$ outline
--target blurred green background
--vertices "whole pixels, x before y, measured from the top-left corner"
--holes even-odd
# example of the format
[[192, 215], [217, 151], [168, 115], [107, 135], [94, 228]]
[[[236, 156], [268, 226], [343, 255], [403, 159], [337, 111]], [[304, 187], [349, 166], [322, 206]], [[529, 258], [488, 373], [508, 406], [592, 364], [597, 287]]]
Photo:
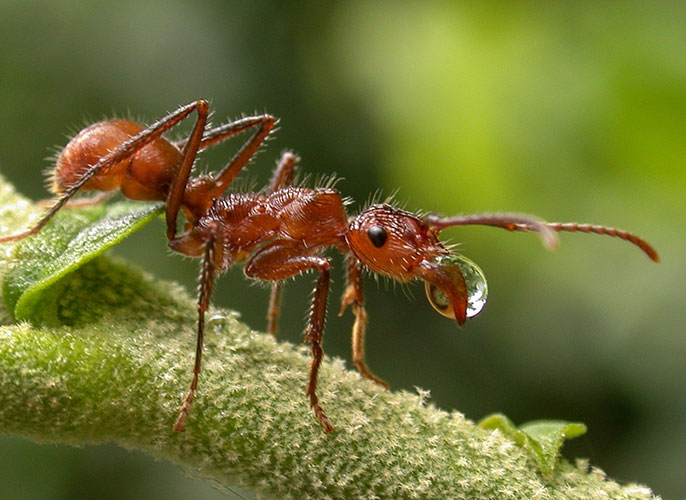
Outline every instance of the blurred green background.
[[[291, 147], [302, 156], [302, 171], [343, 176], [338, 188], [355, 199], [352, 211], [360, 210], [372, 192], [397, 193], [407, 207], [449, 214], [493, 210], [530, 212], [548, 219], [616, 225], [644, 236], [658, 248], [664, 261], [656, 266], [629, 244], [595, 236], [563, 234], [561, 250], [546, 253], [535, 236], [474, 227], [445, 231], [488, 275], [491, 297], [484, 312], [461, 329], [432, 311], [417, 284], [408, 290], [367, 279], [369, 365], [396, 389], [427, 388], [438, 407], [462, 411], [472, 420], [500, 410], [518, 423], [539, 418], [557, 418], [587, 422], [589, 434], [567, 445], [567, 456], [585, 456], [619, 482], [641, 481], [669, 499], [685, 496], [686, 426], [684, 305], [686, 273], [683, 231], [686, 221], [686, 3], [640, 2], [462, 4], [455, 2], [332, 2], [317, 4], [270, 1], [37, 2], [0, 0], [0, 171], [35, 200], [46, 196], [41, 175], [51, 154], [84, 124], [103, 117], [132, 115], [150, 121], [193, 99], [210, 98], [217, 123], [242, 113], [269, 112], [281, 118], [281, 129], [248, 172], [263, 185], [282, 149]], [[189, 479], [171, 465], [110, 446], [76, 448], [35, 444], [13, 437], [0, 437], [0, 498], [121, 499], [154, 498], [229, 498], [206, 482]], [[114, 249], [157, 276], [195, 287], [196, 262], [168, 254], [161, 220]], [[219, 282], [214, 303], [238, 310], [252, 327], [263, 330], [268, 291], [248, 283], [237, 268]], [[345, 275], [338, 256], [325, 345], [328, 354], [348, 358], [351, 316], [334, 316]], [[287, 285], [281, 337], [298, 343], [313, 277]], [[219, 168], [238, 145], [238, 141], [203, 154], [200, 169]]]

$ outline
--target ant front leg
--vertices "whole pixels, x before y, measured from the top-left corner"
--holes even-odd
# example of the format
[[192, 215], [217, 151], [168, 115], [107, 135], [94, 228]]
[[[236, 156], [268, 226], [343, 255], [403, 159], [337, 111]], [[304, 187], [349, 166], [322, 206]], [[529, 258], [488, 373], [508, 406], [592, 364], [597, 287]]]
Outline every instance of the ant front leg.
[[348, 306], [352, 304], [352, 309], [355, 316], [355, 319], [352, 331], [352, 347], [353, 363], [361, 375], [371, 380], [385, 389], [389, 388], [388, 383], [373, 374], [368, 368], [365, 361], [365, 337], [368, 318], [363, 302], [362, 280], [361, 273], [361, 265], [358, 259], [351, 254], [348, 254], [347, 281], [347, 285], [343, 295], [339, 316], [342, 316]]
[[298, 275], [309, 270], [316, 270], [320, 273], [314, 291], [309, 320], [305, 336], [305, 340], [310, 342], [312, 355], [307, 393], [311, 406], [316, 417], [327, 432], [331, 432], [333, 428], [320, 405], [316, 390], [319, 367], [323, 358], [322, 344], [327, 300], [330, 281], [330, 261], [326, 258], [316, 255], [303, 255], [302, 249], [286, 245], [282, 242], [276, 241], [258, 251], [245, 266], [245, 272], [247, 276], [252, 278], [272, 281], [281, 280]]
[[208, 310], [215, 273], [216, 243], [216, 228], [212, 227], [205, 245], [204, 253], [200, 277], [200, 287], [197, 307], [198, 313], [196, 348], [193, 375], [189, 390], [184, 400], [176, 422], [172, 428], [176, 431], [183, 431], [186, 419], [189, 413], [197, 388], [201, 364], [204, 335], [204, 326], [205, 312]]
[[[49, 221], [85, 184], [99, 173], [129, 158], [142, 148], [150, 143], [172, 128], [194, 111], [198, 112], [198, 116], [194, 130], [203, 128], [207, 117], [208, 102], [200, 100], [184, 106], [154, 123], [126, 141], [101, 158], [93, 165], [73, 184], [69, 187], [41, 219], [31, 229], [12, 235], [0, 238], [0, 243], [19, 240], [39, 232]], [[189, 140], [188, 145], [184, 148], [182, 166], [187, 169], [193, 164], [199, 143], [199, 138], [194, 141]]]
[[[285, 151], [278, 162], [270, 183], [267, 193], [271, 194], [280, 189], [292, 185], [294, 169], [300, 159], [299, 157], [290, 151]], [[278, 330], [278, 320], [283, 286], [283, 282], [276, 282], [271, 285], [270, 297], [267, 315], [267, 332], [276, 337]]]

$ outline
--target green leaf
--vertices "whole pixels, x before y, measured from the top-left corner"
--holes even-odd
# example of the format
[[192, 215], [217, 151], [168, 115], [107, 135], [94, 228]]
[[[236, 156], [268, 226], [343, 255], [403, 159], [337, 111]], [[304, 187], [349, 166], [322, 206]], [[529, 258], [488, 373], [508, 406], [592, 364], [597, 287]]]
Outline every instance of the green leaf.
[[52, 287], [61, 277], [73, 271], [147, 224], [163, 209], [161, 204], [142, 204], [128, 201], [75, 210], [63, 210], [55, 216], [41, 232], [17, 243], [12, 264], [5, 276], [2, 287], [3, 296], [8, 309], [16, 320], [37, 319], [47, 323], [54, 323], [56, 312], [53, 308], [40, 306], [52, 302], [43, 300], [47, 294], [59, 293], [59, 286]]
[[586, 425], [582, 423], [552, 420], [540, 420], [528, 422], [517, 428], [509, 418], [501, 414], [495, 414], [486, 417], [479, 422], [479, 427], [486, 429], [497, 429], [527, 451], [535, 460], [542, 474], [547, 477], [552, 476], [562, 447], [566, 439], [571, 439], [585, 434], [587, 430]]

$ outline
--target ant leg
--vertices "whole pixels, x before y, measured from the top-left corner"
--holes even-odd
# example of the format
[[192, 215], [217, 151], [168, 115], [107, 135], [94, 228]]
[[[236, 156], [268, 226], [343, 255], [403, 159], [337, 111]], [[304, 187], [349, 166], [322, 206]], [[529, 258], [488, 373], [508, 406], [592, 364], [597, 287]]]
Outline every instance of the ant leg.
[[191, 170], [199, 149], [208, 116], [208, 102], [199, 100], [196, 104], [198, 115], [192, 131], [182, 150], [182, 161], [171, 184], [166, 203], [166, 211], [165, 215], [167, 227], [167, 236], [168, 240], [174, 239], [176, 235], [177, 218]]
[[185, 422], [197, 389], [199, 375], [201, 368], [201, 363], [204, 333], [204, 314], [208, 310], [215, 273], [215, 255], [216, 251], [215, 244], [216, 239], [214, 232], [211, 232], [205, 244], [204, 257], [202, 264], [200, 279], [200, 288], [198, 302], [198, 316], [196, 348], [193, 376], [188, 393], [184, 399], [180, 412], [174, 425], [172, 430], [179, 431], [183, 431]]
[[[95, 206], [103, 203], [113, 196], [114, 192], [110, 191], [110, 192], [103, 191], [96, 194], [96, 195], [85, 198], [71, 199], [62, 207], [68, 209], [74, 209]], [[41, 207], [49, 208], [55, 201], [54, 199], [37, 200], [36, 204]]]
[[[75, 183], [71, 186], [65, 192], [40, 220], [31, 229], [12, 235], [0, 238], [0, 243], [19, 240], [39, 232], [45, 225], [79, 190], [85, 184], [101, 170], [128, 158], [173, 127], [195, 110], [198, 110], [199, 118], [204, 112], [206, 116], [207, 102], [200, 100], [181, 107], [154, 123], [101, 158]], [[192, 164], [196, 153], [185, 149], [184, 163]]]
[[300, 157], [296, 155], [291, 151], [284, 151], [275, 169], [267, 192], [271, 194], [278, 190], [292, 185], [293, 181], [295, 166], [300, 162]]
[[333, 429], [319, 403], [316, 393], [316, 387], [319, 369], [323, 356], [322, 342], [328, 292], [330, 280], [330, 263], [325, 257], [309, 256], [310, 266], [317, 268], [320, 273], [314, 292], [309, 323], [305, 338], [311, 345], [312, 358], [307, 393], [310, 400], [310, 404], [316, 416], [326, 431], [330, 433]]
[[308, 325], [304, 339], [310, 342], [312, 355], [307, 393], [311, 406], [316, 417], [327, 432], [331, 432], [333, 428], [320, 405], [316, 390], [319, 367], [323, 358], [322, 344], [327, 300], [330, 281], [330, 261], [326, 258], [316, 255], [302, 255], [302, 249], [286, 246], [281, 242], [275, 242], [268, 245], [256, 253], [245, 266], [245, 272], [248, 277], [265, 280], [282, 280], [313, 269], [319, 271], [319, 276], [314, 290]]
[[373, 374], [368, 368], [365, 361], [365, 341], [366, 327], [368, 319], [366, 310], [363, 304], [363, 297], [361, 273], [361, 266], [359, 261], [350, 253], [347, 258], [348, 262], [347, 275], [347, 285], [342, 298], [341, 308], [338, 316], [342, 316], [348, 306], [352, 304], [352, 309], [355, 316], [355, 319], [352, 331], [352, 347], [353, 363], [361, 375], [371, 380], [385, 389], [389, 388], [388, 383]]
[[633, 234], [623, 230], [605, 226], [573, 223], [548, 223], [536, 217], [524, 214], [497, 214], [485, 213], [483, 214], [474, 214], [451, 217], [442, 217], [432, 214], [425, 217], [426, 222], [440, 231], [446, 227], [460, 225], [485, 225], [504, 228], [510, 231], [535, 231], [539, 232], [545, 246], [549, 248], [557, 248], [557, 237], [553, 232], [559, 232], [563, 231], [592, 233], [616, 237], [629, 242], [640, 248], [652, 261], [659, 262], [659, 257], [656, 251], [648, 242]]
[[[209, 131], [203, 132], [198, 122], [189, 138], [181, 141], [173, 142], [175, 146], [184, 148], [184, 158], [192, 152], [193, 159], [198, 151], [228, 139], [251, 128], [257, 128], [253, 135], [245, 142], [227, 165], [212, 178], [206, 178], [200, 186], [187, 187], [193, 161], [183, 164], [172, 184], [167, 202], [167, 235], [170, 240], [176, 236], [176, 222], [183, 200], [193, 198], [202, 205], [209, 205], [213, 199], [220, 197], [238, 173], [256, 153], [262, 143], [266, 139], [276, 123], [276, 119], [272, 115], [265, 115], [248, 117], [222, 125]], [[202, 119], [206, 121], [207, 115], [206, 111]]]
[[267, 332], [276, 338], [278, 331], [278, 322], [283, 286], [281, 282], [276, 282], [271, 285], [270, 297], [267, 315]]
[[[282, 155], [275, 170], [267, 192], [270, 194], [278, 190], [291, 185], [293, 181], [293, 171], [300, 158], [290, 151], [285, 151]], [[278, 320], [283, 286], [283, 282], [274, 282], [271, 286], [270, 300], [267, 315], [267, 332], [276, 337], [278, 330]]]
[[[254, 127], [262, 121], [262, 116], [257, 117], [246, 117], [226, 123], [212, 129], [205, 131], [200, 145], [200, 149], [205, 149], [214, 145], [225, 141], [249, 129]], [[181, 145], [185, 145], [186, 139], [184, 139]]]
[[[200, 144], [200, 150], [203, 150], [214, 145], [225, 141], [247, 130], [270, 120], [276, 122], [275, 118], [270, 115], [257, 115], [243, 118], [223, 124], [217, 127], [205, 131]], [[183, 149], [188, 141], [188, 138], [176, 141], [171, 141], [173, 145], [179, 149]]]
[[271, 115], [266, 114], [253, 117], [249, 117], [221, 126], [206, 133], [201, 142], [201, 149], [213, 145], [248, 129], [258, 127], [252, 136], [245, 142], [234, 156], [214, 178], [213, 185], [208, 194], [209, 198], [215, 198], [221, 195], [240, 171], [256, 153], [261, 145], [268, 136], [276, 123], [276, 119]]

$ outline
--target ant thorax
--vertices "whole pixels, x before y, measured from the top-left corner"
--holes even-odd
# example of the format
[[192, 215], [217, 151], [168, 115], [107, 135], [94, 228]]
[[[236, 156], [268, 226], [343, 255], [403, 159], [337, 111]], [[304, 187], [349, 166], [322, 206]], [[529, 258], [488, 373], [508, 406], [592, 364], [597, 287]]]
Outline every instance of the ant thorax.
[[201, 218], [196, 226], [200, 229], [217, 223], [217, 239], [221, 240], [225, 248], [240, 252], [249, 251], [269, 240], [285, 245], [311, 251], [323, 246], [340, 246], [346, 232], [346, 217], [340, 195], [336, 190], [325, 188], [286, 187], [268, 195], [252, 193], [232, 193], [216, 200], [205, 216]]

